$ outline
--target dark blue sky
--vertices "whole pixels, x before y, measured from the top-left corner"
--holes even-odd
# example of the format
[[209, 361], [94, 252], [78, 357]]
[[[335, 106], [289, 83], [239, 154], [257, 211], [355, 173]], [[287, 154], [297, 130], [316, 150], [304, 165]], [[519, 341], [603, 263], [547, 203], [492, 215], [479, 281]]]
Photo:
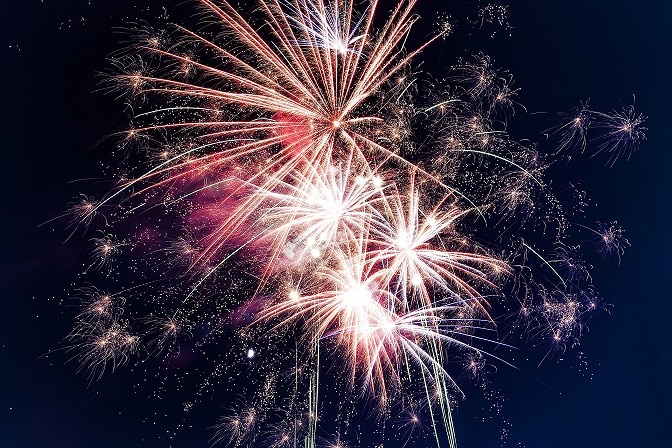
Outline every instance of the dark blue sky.
[[[461, 36], [427, 51], [428, 71], [439, 72], [458, 56], [483, 51], [513, 74], [528, 112], [565, 112], [589, 97], [595, 107], [606, 111], [631, 102], [634, 93], [638, 111], [648, 116], [648, 139], [628, 161], [622, 160], [609, 169], [599, 157], [570, 165], [569, 179], [575, 179], [589, 194], [594, 205], [589, 216], [604, 221], [618, 220], [632, 245], [620, 261], [595, 259], [594, 281], [610, 312], [596, 316], [578, 347], [567, 351], [562, 362], [520, 362], [520, 371], [501, 366], [491, 379], [492, 389], [503, 395], [501, 416], [487, 409], [494, 402], [479, 398], [462, 402], [455, 416], [459, 447], [500, 447], [499, 429], [510, 428], [507, 446], [545, 447], [641, 447], [669, 445], [670, 404], [672, 400], [672, 351], [668, 344], [672, 303], [672, 247], [670, 231], [672, 87], [672, 6], [663, 1], [645, 0], [638, 2], [595, 0], [554, 2], [510, 0], [512, 37]], [[106, 55], [119, 48], [122, 38], [112, 30], [139, 17], [149, 18], [160, 13], [162, 6], [142, 1], [7, 0], [0, 29], [3, 170], [0, 208], [2, 268], [0, 349], [0, 447], [110, 447], [114, 446], [179, 447], [207, 446], [210, 411], [219, 412], [217, 404], [201, 407], [184, 421], [195, 429], [181, 430], [171, 443], [166, 436], [181, 420], [172, 415], [169, 400], [148, 399], [148, 392], [132, 390], [143, 375], [142, 368], [121, 370], [89, 386], [62, 350], [46, 356], [69, 330], [74, 310], [61, 303], [78, 279], [84, 242], [62, 244], [67, 234], [60, 223], [37, 226], [60, 213], [83, 186], [72, 180], [100, 176], [100, 160], [113, 143], [97, 141], [127, 124], [118, 104], [98, 91], [96, 73], [107, 69]], [[516, 115], [514, 129], [528, 137], [542, 139], [543, 114], [528, 119], [522, 111]], [[433, 23], [437, 5], [421, 0], [419, 28]], [[473, 2], [452, 6], [447, 1], [443, 11], [469, 10]], [[540, 353], [530, 353], [531, 360], [540, 360]]]

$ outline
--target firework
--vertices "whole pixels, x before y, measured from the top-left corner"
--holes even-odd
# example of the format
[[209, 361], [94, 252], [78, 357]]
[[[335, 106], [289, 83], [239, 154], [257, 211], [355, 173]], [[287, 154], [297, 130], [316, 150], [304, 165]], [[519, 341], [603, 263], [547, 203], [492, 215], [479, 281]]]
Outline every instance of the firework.
[[587, 144], [587, 136], [590, 129], [598, 129], [601, 133], [593, 139], [598, 142], [595, 154], [604, 152], [608, 154], [607, 165], [612, 165], [618, 160], [624, 157], [629, 158], [630, 154], [639, 148], [640, 143], [646, 139], [647, 128], [643, 126], [646, 117], [636, 112], [633, 105], [623, 107], [621, 111], [614, 110], [609, 113], [590, 110], [588, 101], [584, 101], [570, 114], [559, 114], [565, 123], [550, 129], [548, 131], [559, 136], [559, 150], [577, 150], [584, 151]]
[[[248, 17], [226, 2], [198, 1], [209, 20], [198, 30], [177, 25], [171, 34], [138, 26], [136, 43], [116, 56], [108, 88], [134, 105], [133, 125], [122, 134], [121, 149], [136, 147], [147, 157], [136, 166], [127, 167], [117, 186], [101, 201], [82, 198], [71, 210], [86, 229], [105, 207], [106, 225], [129, 237], [120, 240], [106, 231], [93, 238], [93, 256], [86, 269], [113, 276], [113, 262], [144, 249], [143, 263], [156, 278], [142, 282], [166, 286], [133, 312], [133, 301], [87, 289], [68, 347], [93, 379], [130, 361], [138, 353], [178, 357], [182, 340], [190, 340], [203, 352], [236, 339], [245, 362], [258, 362], [266, 371], [253, 392], [215, 424], [212, 442], [234, 446], [315, 447], [321, 437], [332, 447], [351, 446], [352, 431], [343, 420], [355, 417], [358, 402], [375, 403], [375, 413], [383, 417], [400, 408], [402, 433], [427, 433], [438, 446], [456, 446], [450, 409], [461, 392], [447, 365], [456, 360], [476, 379], [489, 361], [503, 362], [492, 351], [502, 346], [498, 306], [520, 306], [520, 317], [511, 327], [549, 340], [557, 348], [574, 342], [596, 305], [590, 294], [590, 276], [575, 247], [563, 242], [571, 233], [560, 203], [544, 178], [552, 157], [507, 137], [505, 123], [519, 109], [512, 77], [485, 55], [458, 62], [447, 82], [420, 89], [422, 75], [413, 72], [411, 63], [429, 43], [446, 34], [445, 26], [417, 48], [407, 48], [407, 38], [416, 19], [413, 0], [399, 2], [379, 25], [377, 1], [361, 9], [353, 0], [264, 0]], [[598, 150], [615, 157], [629, 153], [644, 136], [643, 119], [631, 109], [609, 115], [588, 111], [586, 102], [570, 120], [553, 131], [561, 135], [559, 151], [587, 146], [586, 132], [593, 120], [605, 131]], [[622, 232], [613, 225], [592, 232], [601, 237], [600, 252], [622, 254]], [[330, 429], [322, 427], [322, 417], [331, 411], [319, 400], [326, 392], [344, 397]], [[509, 27], [507, 9], [490, 5], [479, 14], [481, 22]], [[219, 360], [201, 389], [208, 390], [237, 366]], [[291, 359], [268, 355], [273, 348], [294, 353]], [[541, 229], [543, 235], [535, 245], [527, 240], [532, 230]], [[337, 375], [323, 363], [340, 360]], [[127, 224], [141, 217], [160, 224]], [[413, 137], [420, 132], [429, 136], [420, 143]], [[540, 245], [556, 255], [547, 259]]]

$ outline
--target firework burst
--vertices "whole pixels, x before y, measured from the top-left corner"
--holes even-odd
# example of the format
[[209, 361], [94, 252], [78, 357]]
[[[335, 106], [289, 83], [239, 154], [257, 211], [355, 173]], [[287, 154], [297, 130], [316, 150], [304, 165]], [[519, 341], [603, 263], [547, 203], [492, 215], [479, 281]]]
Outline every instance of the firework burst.
[[[402, 405], [405, 433], [420, 424], [438, 445], [456, 446], [450, 408], [461, 393], [447, 366], [455, 359], [469, 359], [466, 369], [477, 377], [501, 343], [498, 316], [520, 304], [520, 319], [513, 326], [563, 346], [577, 338], [594, 303], [578, 292], [591, 285], [587, 268], [579, 267], [574, 247], [563, 242], [571, 233], [560, 204], [543, 177], [552, 161], [532, 146], [510, 140], [504, 125], [518, 107], [512, 78], [484, 55], [458, 62], [447, 82], [428, 85], [410, 64], [428, 44], [445, 34], [438, 32], [416, 48], [406, 47], [413, 22], [415, 0], [400, 1], [380, 24], [375, 0], [360, 10], [354, 0], [264, 0], [247, 16], [224, 1], [198, 0], [207, 20], [199, 31], [177, 25], [171, 34], [137, 26], [138, 41], [115, 58], [116, 73], [108, 80], [110, 90], [134, 104], [133, 126], [123, 133], [120, 148], [139, 147], [147, 160], [129, 169], [115, 189], [99, 202], [83, 197], [72, 209], [85, 229], [104, 208], [111, 213], [104, 223], [130, 236], [121, 240], [104, 231], [92, 240], [95, 252], [87, 268], [111, 276], [113, 262], [144, 249], [143, 260], [165, 288], [137, 311], [123, 312], [132, 302], [88, 289], [68, 347], [93, 379], [130, 361], [140, 350], [152, 355], [180, 352], [181, 341], [190, 340], [200, 348], [225, 345], [231, 339], [294, 351], [291, 362], [278, 356], [261, 363], [267, 371], [255, 392], [215, 424], [213, 442], [239, 446], [315, 447], [323, 432], [333, 447], [351, 446], [353, 435], [341, 419], [354, 418], [357, 401], [377, 403], [376, 414], [385, 416]], [[642, 118], [631, 109], [609, 115], [588, 111], [586, 103], [569, 122], [554, 129], [561, 135], [560, 151], [587, 145], [586, 131], [594, 119], [606, 131], [598, 149], [615, 157], [631, 152], [643, 137]], [[625, 243], [620, 229], [604, 226], [593, 232], [604, 239], [599, 251], [621, 255]], [[331, 411], [319, 401], [325, 390], [345, 397], [331, 429], [321, 428], [322, 417]], [[556, 248], [553, 260], [527, 242], [532, 231], [542, 228], [541, 247]], [[226, 375], [228, 363], [221, 361], [204, 383], [204, 391]], [[507, 10], [483, 11], [481, 22], [508, 21]], [[163, 224], [128, 230], [128, 221], [140, 216]], [[338, 376], [321, 366], [339, 358]], [[247, 362], [256, 358], [257, 350], [246, 348]], [[427, 134], [421, 145], [413, 135]]]

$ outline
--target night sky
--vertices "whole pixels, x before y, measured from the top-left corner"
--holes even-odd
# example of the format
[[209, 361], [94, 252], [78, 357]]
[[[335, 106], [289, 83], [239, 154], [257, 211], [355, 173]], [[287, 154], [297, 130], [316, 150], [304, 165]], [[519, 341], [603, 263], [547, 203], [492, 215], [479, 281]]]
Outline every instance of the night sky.
[[[509, 126], [513, 137], [545, 140], [542, 131], [551, 125], [556, 112], [567, 111], [589, 97], [594, 108], [606, 111], [630, 104], [635, 94], [637, 111], [647, 115], [648, 138], [630, 158], [605, 168], [606, 157], [583, 155], [580, 163], [568, 164], [564, 176], [590, 194], [590, 220], [619, 221], [631, 244], [620, 261], [590, 254], [590, 244], [586, 244], [587, 259], [594, 265], [593, 280], [608, 311], [594, 316], [579, 345], [538, 365], [545, 353], [543, 348], [517, 355], [514, 369], [496, 362], [487, 396], [466, 385], [467, 396], [454, 414], [459, 447], [648, 447], [669, 445], [672, 395], [672, 352], [668, 341], [672, 310], [670, 221], [672, 90], [672, 6], [661, 0], [568, 0], [561, 2], [509, 0], [510, 30], [494, 25], [495, 36], [475, 26], [433, 46], [419, 57], [427, 62], [421, 69], [440, 75], [457, 58], [482, 51], [513, 74], [527, 113], [520, 108]], [[47, 221], [62, 214], [70, 200], [81, 192], [104, 191], [104, 184], [96, 185], [115, 140], [104, 138], [128, 125], [122, 106], [100, 91], [100, 73], [111, 69], [106, 56], [123, 46], [124, 36], [115, 31], [139, 20], [164, 24], [163, 13], [179, 23], [189, 7], [150, 1], [5, 0], [0, 29], [3, 170], [0, 208], [2, 268], [0, 343], [0, 447], [208, 447], [209, 428], [223, 410], [217, 400], [205, 401], [185, 415], [181, 408], [182, 398], [165, 391], [161, 400], [141, 386], [152, 366], [123, 367], [90, 384], [62, 347], [76, 311], [66, 296], [85, 280], [79, 274], [86, 257], [87, 238], [80, 235], [67, 243], [66, 221]], [[420, 2], [416, 38], [429, 33], [439, 10], [462, 16], [475, 10], [479, 2]]]

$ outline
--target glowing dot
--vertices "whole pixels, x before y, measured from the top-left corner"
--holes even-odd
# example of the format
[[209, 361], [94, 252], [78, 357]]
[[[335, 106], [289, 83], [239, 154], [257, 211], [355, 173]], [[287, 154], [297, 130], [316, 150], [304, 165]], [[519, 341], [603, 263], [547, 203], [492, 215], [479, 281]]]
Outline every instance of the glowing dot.
[[372, 299], [371, 292], [364, 286], [359, 286], [354, 288], [344, 295], [344, 298], [350, 306], [361, 306], [363, 303]]
[[334, 128], [339, 128], [341, 126], [341, 122], [338, 120], [334, 120], [332, 123]]
[[254, 350], [250, 348], [247, 352], [247, 358], [250, 359], [254, 358], [256, 353], [255, 352]]
[[397, 240], [396, 243], [399, 248], [404, 249], [408, 248], [409, 246], [409, 237], [407, 232], [403, 230], [402, 230], [398, 232]]
[[355, 180], [355, 183], [360, 186], [365, 184], [365, 178], [362, 176], [357, 176]]
[[419, 274], [417, 273], [413, 275], [411, 279], [411, 283], [416, 286], [422, 284], [422, 276]]
[[374, 187], [379, 188], [382, 186], [383, 182], [382, 178], [378, 176], [375, 176], [372, 180]]
[[316, 258], [320, 257], [321, 253], [319, 249], [315, 248], [312, 248], [310, 252], [312, 257], [315, 258]]
[[300, 297], [299, 291], [293, 290], [289, 293], [289, 298], [292, 300], [298, 300]]
[[431, 227], [435, 227], [437, 223], [436, 219], [433, 217], [428, 217], [426, 221], [427, 225]]

